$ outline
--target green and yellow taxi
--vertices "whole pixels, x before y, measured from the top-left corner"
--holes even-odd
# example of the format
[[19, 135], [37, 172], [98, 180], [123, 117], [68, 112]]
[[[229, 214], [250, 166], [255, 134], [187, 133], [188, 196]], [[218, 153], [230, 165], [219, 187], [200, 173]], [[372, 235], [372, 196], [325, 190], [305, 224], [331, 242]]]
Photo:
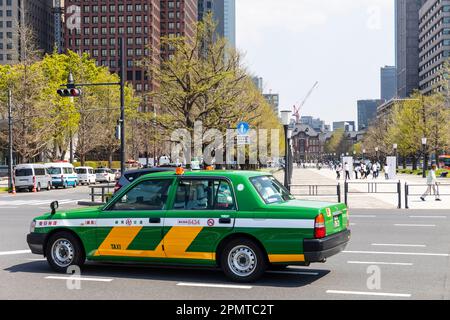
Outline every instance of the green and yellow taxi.
[[52, 212], [33, 219], [27, 241], [32, 253], [44, 255], [53, 269], [64, 273], [72, 265], [82, 266], [85, 261], [138, 262], [166, 265], [199, 266], [220, 267], [231, 280], [239, 282], [251, 282], [261, 277], [267, 268], [274, 266], [301, 265], [306, 266], [314, 262], [325, 262], [327, 258], [343, 251], [350, 239], [348, 210], [345, 205], [311, 201], [296, 200], [272, 175], [266, 173], [241, 171], [196, 171], [188, 172], [180, 169], [175, 172], [166, 172], [143, 176], [118, 192], [108, 203], [101, 207], [57, 211], [57, 203], [52, 203]]

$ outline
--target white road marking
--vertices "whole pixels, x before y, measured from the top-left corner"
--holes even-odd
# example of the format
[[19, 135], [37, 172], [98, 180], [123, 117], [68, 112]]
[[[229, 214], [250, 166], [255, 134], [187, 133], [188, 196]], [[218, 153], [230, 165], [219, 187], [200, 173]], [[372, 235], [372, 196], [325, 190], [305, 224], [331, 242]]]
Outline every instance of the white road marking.
[[302, 275], [306, 275], [317, 276], [320, 274], [316, 272], [309, 272], [291, 271], [268, 271], [265, 273], [280, 274], [287, 274]]
[[433, 219], [445, 219], [448, 217], [446, 216], [408, 216], [411, 218], [415, 218], [426, 219], [428, 218]]
[[37, 258], [33, 259], [27, 259], [25, 260], [32, 261], [47, 261], [47, 259], [43, 258], [38, 259], [40, 258]]
[[6, 251], [0, 252], [0, 256], [5, 255], [11, 255], [24, 254], [31, 253], [31, 250], [16, 250], [14, 251]]
[[430, 253], [425, 253], [405, 252], [386, 252], [366, 251], [343, 251], [343, 253], [363, 254], [376, 254], [395, 255], [404, 255], [423, 256], [435, 256], [448, 257], [449, 255], [450, 254]]
[[0, 207], [0, 209], [16, 209], [19, 207]]
[[432, 225], [418, 224], [394, 224], [394, 226], [403, 227], [436, 227], [436, 225]]
[[348, 264], [360, 264], [377, 265], [390, 265], [407, 266], [411, 266], [414, 264], [410, 263], [399, 263], [381, 262], [374, 262], [356, 261], [347, 261]]
[[202, 287], [222, 288], [237, 289], [252, 289], [252, 286], [238, 285], [224, 285], [218, 284], [198, 283], [189, 283], [181, 282], [183, 283], [178, 283], [177, 286], [183, 286]]
[[406, 244], [383, 244], [373, 243], [372, 246], [383, 246], [400, 247], [426, 247], [426, 245]]
[[44, 278], [46, 279], [63, 280], [75, 280], [86, 281], [105, 282], [109, 282], [113, 281], [113, 279], [99, 278], [88, 278], [84, 277], [68, 276], [48, 276]]
[[403, 297], [407, 298], [411, 297], [411, 294], [388, 293], [382, 292], [370, 292], [352, 291], [332, 290], [327, 290], [326, 293], [331, 294], [338, 294], [355, 295], [359, 295], [376, 296], [395, 297]]
[[350, 223], [350, 226], [355, 226], [357, 224], [355, 223]]
[[374, 215], [354, 215], [350, 214], [349, 217], [352, 218], [374, 218], [378, 216]]

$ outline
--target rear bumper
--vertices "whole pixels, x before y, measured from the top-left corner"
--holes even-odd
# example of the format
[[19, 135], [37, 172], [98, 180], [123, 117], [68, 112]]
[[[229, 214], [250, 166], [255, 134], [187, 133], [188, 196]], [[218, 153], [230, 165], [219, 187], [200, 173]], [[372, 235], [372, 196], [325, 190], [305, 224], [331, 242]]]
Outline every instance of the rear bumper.
[[46, 237], [46, 233], [29, 233], [27, 236], [27, 242], [30, 249], [33, 254], [44, 254], [44, 245]]
[[344, 250], [350, 240], [351, 234], [350, 230], [346, 230], [341, 232], [321, 239], [305, 239], [303, 246], [304, 251], [305, 261], [310, 262], [321, 262], [334, 255]]

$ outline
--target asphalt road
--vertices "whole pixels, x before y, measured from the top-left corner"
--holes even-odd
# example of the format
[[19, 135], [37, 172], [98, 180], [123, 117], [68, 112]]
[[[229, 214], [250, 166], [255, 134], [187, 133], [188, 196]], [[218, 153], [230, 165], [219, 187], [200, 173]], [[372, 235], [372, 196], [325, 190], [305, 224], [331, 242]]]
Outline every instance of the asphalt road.
[[324, 264], [314, 264], [309, 267], [292, 267], [285, 271], [270, 272], [262, 279], [256, 283], [241, 285], [229, 282], [220, 270], [176, 268], [89, 263], [82, 269], [80, 289], [68, 289], [68, 285], [73, 288], [74, 282], [66, 279], [67, 275], [56, 274], [49, 267], [43, 257], [29, 253], [25, 238], [32, 218], [48, 211], [48, 204], [53, 200], [59, 200], [62, 208], [76, 207], [77, 200], [88, 200], [88, 190], [85, 186], [74, 189], [35, 193], [20, 193], [13, 197], [5, 194], [0, 194], [0, 299], [153, 299], [208, 299], [252, 300], [327, 299], [450, 299], [450, 208], [443, 210], [350, 210], [352, 236], [351, 242], [345, 252], [331, 258]]

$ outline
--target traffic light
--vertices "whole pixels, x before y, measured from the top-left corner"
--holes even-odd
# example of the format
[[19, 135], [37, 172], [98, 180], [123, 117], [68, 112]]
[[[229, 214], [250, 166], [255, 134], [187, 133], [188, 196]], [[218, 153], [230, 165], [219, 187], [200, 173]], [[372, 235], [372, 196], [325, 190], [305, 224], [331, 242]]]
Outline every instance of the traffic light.
[[67, 89], [58, 89], [57, 92], [61, 97], [77, 97], [81, 96], [82, 92], [80, 89], [74, 88], [69, 88]]

